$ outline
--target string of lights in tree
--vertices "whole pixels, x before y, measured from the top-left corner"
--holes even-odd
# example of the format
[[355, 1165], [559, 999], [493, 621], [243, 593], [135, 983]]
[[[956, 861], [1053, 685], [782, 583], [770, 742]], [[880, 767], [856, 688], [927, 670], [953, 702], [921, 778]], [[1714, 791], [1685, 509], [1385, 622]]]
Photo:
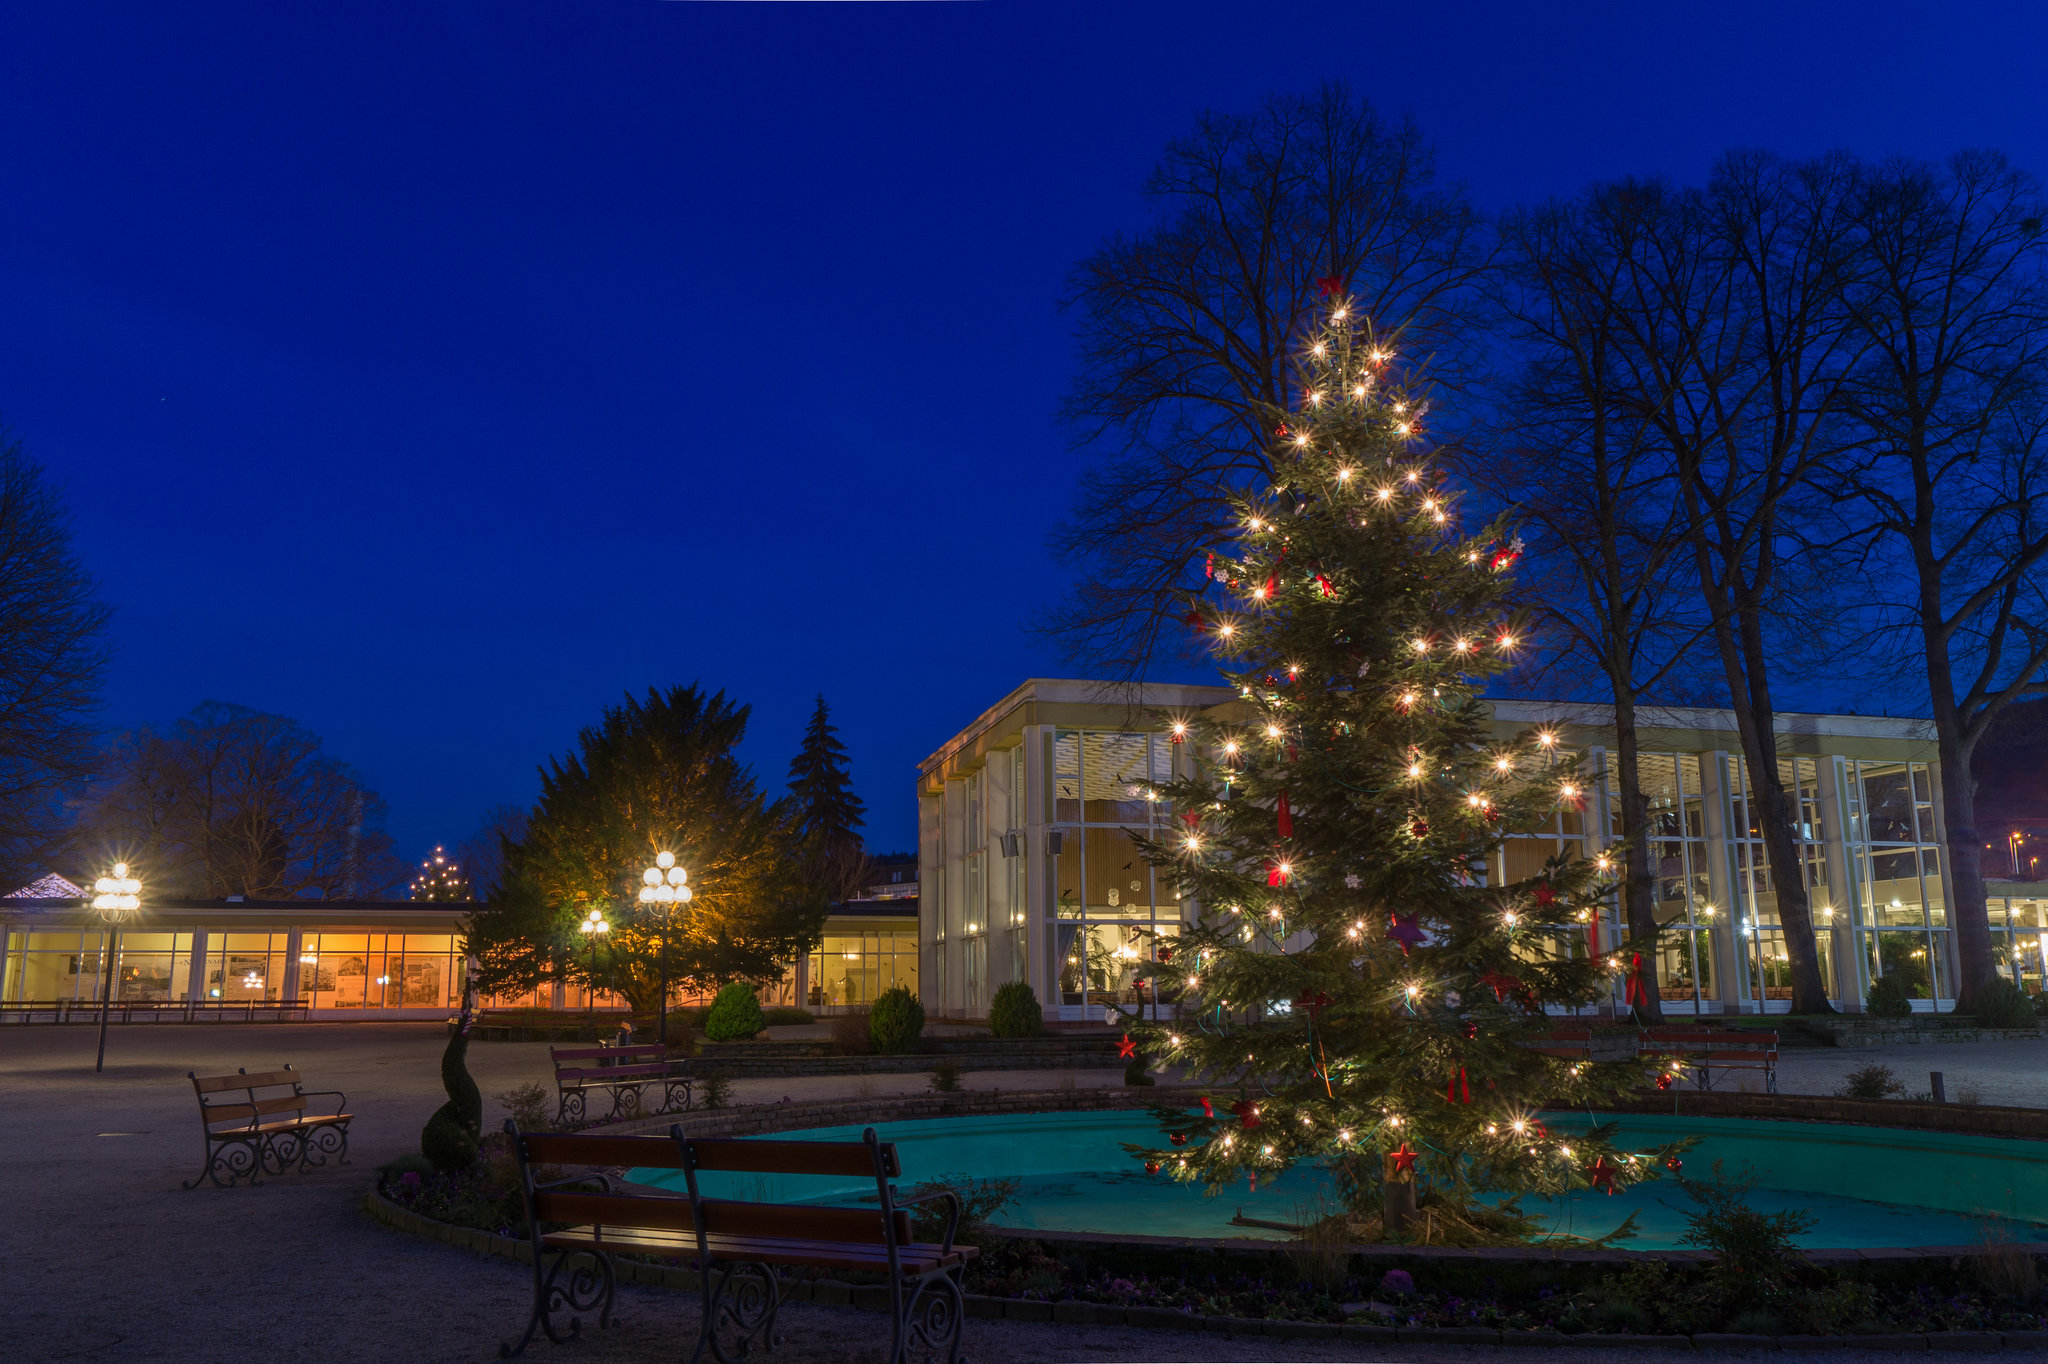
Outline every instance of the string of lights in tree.
[[[1554, 1108], [1592, 1109], [1646, 1083], [1645, 1062], [1592, 1060], [1584, 1047], [1554, 1045], [1546, 1005], [1587, 1005], [1610, 996], [1636, 943], [1597, 944], [1591, 922], [1613, 889], [1614, 859], [1585, 854], [1588, 767], [1549, 727], [1498, 740], [1478, 689], [1527, 655], [1530, 626], [1512, 583], [1524, 547], [1507, 517], [1464, 530], [1460, 495], [1429, 458], [1427, 400], [1398, 380], [1396, 348], [1353, 314], [1339, 282], [1327, 316], [1298, 357], [1293, 408], [1268, 413], [1267, 481], [1237, 496], [1234, 535], [1209, 553], [1184, 617], [1238, 693], [1233, 705], [1173, 719], [1172, 734], [1194, 770], [1154, 792], [1176, 816], [1143, 847], [1199, 912], [1165, 948], [1154, 979], [1180, 1021], [1148, 1026], [1145, 1049], [1218, 1090], [1200, 1119], [1161, 1109], [1169, 1145], [1142, 1155], [1161, 1174], [1214, 1185], [1314, 1159], [1331, 1163], [1348, 1190], [1378, 1189], [1383, 1162], [1396, 1162], [1469, 1211], [1478, 1193], [1612, 1189], [1666, 1171], [1679, 1150], [1623, 1151], [1598, 1122], [1553, 1132], [1539, 1114]], [[1507, 850], [1519, 832], [1548, 830], [1547, 857]]]
[[420, 865], [420, 870], [411, 883], [411, 899], [424, 901], [457, 901], [471, 899], [469, 883], [458, 863], [447, 855], [443, 847], [439, 846]]

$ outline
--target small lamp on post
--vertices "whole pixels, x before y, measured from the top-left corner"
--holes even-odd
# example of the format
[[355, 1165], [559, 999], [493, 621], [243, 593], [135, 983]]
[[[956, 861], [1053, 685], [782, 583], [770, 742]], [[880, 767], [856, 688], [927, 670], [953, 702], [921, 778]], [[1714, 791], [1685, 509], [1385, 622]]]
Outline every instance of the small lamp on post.
[[661, 1043], [666, 1044], [666, 1025], [669, 985], [666, 951], [666, 940], [670, 924], [670, 913], [675, 905], [689, 903], [694, 896], [687, 884], [687, 874], [670, 851], [661, 851], [654, 866], [645, 869], [639, 898], [642, 904], [653, 908], [659, 918], [658, 952], [661, 982], [661, 995], [658, 1036]]
[[610, 926], [599, 910], [593, 908], [586, 919], [577, 926], [590, 942], [588, 997], [587, 1012], [594, 1025], [594, 1006], [595, 984], [594, 968], [595, 950], [599, 936], [608, 932]]
[[105, 983], [95, 1071], [102, 1072], [111, 1002], [114, 989], [119, 924], [139, 907], [140, 881], [130, 876], [127, 863], [115, 863], [111, 874], [97, 879], [92, 907], [106, 926], [104, 948], [106, 959]]

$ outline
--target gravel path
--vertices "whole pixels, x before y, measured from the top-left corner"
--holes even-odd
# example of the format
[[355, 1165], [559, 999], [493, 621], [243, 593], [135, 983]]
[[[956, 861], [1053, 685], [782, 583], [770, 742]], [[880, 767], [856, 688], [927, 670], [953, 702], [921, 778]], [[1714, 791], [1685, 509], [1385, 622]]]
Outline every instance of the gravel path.
[[[0, 1032], [0, 1149], [10, 1158], [0, 1252], [11, 1303], [0, 1328], [0, 1360], [234, 1361], [315, 1358], [325, 1361], [488, 1361], [524, 1321], [529, 1285], [521, 1267], [403, 1236], [370, 1222], [358, 1207], [372, 1167], [416, 1146], [418, 1128], [443, 1098], [438, 1081], [439, 1025], [336, 1024], [275, 1026], [129, 1026], [112, 1031], [108, 1072], [93, 1074], [94, 1033], [86, 1027], [9, 1027]], [[199, 1166], [195, 1105], [184, 1074], [272, 1068], [289, 1061], [306, 1074], [309, 1087], [347, 1090], [354, 1121], [352, 1163], [229, 1190], [179, 1188]], [[1465, 1347], [1359, 1347], [1100, 1328], [970, 1320], [966, 1345], [977, 1364], [1062, 1360], [1436, 1360], [1530, 1358], [1527, 1352]], [[695, 1306], [686, 1296], [622, 1286], [619, 1327], [567, 1348], [536, 1344], [528, 1358], [604, 1364], [675, 1363], [695, 1336]], [[783, 1313], [784, 1345], [768, 1359], [880, 1364], [888, 1339], [876, 1315], [795, 1303]], [[1982, 1076], [1986, 1094], [2042, 1102], [2041, 1046], [1902, 1048], [1909, 1066]], [[494, 1123], [500, 1116], [488, 1097], [548, 1071], [543, 1044], [475, 1044], [470, 1060]], [[860, 1077], [742, 1080], [743, 1102], [862, 1093]], [[1825, 1092], [1839, 1073], [1879, 1053], [1802, 1053], [1786, 1056], [1787, 1088]], [[1053, 1075], [1011, 1071], [969, 1074], [970, 1087], [1052, 1088]], [[1540, 1355], [1552, 1364], [1613, 1363], [1612, 1350], [1561, 1349]], [[867, 1093], [917, 1092], [923, 1076], [869, 1076]], [[1080, 1084], [1117, 1084], [1118, 1071], [1078, 1072]], [[1848, 1350], [1829, 1357], [1862, 1364], [1896, 1357]]]

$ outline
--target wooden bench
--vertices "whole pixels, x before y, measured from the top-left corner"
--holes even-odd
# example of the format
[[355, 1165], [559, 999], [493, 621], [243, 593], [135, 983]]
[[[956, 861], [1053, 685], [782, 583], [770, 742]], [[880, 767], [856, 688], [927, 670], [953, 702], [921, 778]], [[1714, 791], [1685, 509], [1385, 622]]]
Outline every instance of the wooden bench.
[[[232, 1075], [201, 1077], [188, 1071], [202, 1115], [203, 1168], [200, 1175], [182, 1185], [188, 1190], [209, 1179], [218, 1187], [230, 1187], [245, 1176], [253, 1185], [260, 1173], [282, 1174], [286, 1168], [325, 1164], [331, 1154], [340, 1164], [347, 1161], [348, 1125], [352, 1116], [345, 1109], [345, 1096], [339, 1091], [304, 1091], [298, 1073], [288, 1064], [280, 1071], [249, 1074], [245, 1068]], [[332, 1113], [312, 1113], [309, 1099], [330, 1097], [337, 1100]]]
[[[701, 1280], [702, 1316], [693, 1364], [708, 1351], [723, 1364], [760, 1342], [770, 1350], [779, 1343], [774, 1327], [781, 1296], [776, 1266], [866, 1271], [884, 1277], [889, 1287], [892, 1316], [891, 1364], [938, 1354], [957, 1364], [964, 1312], [963, 1271], [978, 1249], [954, 1244], [962, 1208], [951, 1190], [903, 1199], [891, 1182], [902, 1176], [896, 1148], [867, 1128], [860, 1143], [731, 1138], [689, 1139], [675, 1126], [667, 1138], [523, 1133], [509, 1119], [505, 1126], [519, 1165], [533, 1250], [534, 1302], [523, 1338], [500, 1348], [503, 1357], [522, 1353], [537, 1331], [562, 1344], [555, 1316], [598, 1310], [600, 1327], [610, 1326], [617, 1252], [694, 1261]], [[874, 1181], [873, 1206], [857, 1207], [741, 1201], [704, 1197], [697, 1177], [711, 1172], [822, 1175]], [[688, 1196], [619, 1192], [620, 1174], [633, 1167], [683, 1170]], [[914, 1242], [907, 1207], [937, 1200], [949, 1203], [942, 1241]], [[578, 1335], [582, 1318], [571, 1315], [566, 1336]], [[592, 1260], [563, 1277], [578, 1256]]]
[[1637, 1056], [1663, 1062], [1674, 1075], [1681, 1069], [1691, 1069], [1697, 1088], [1712, 1089], [1712, 1071], [1762, 1071], [1767, 1092], [1777, 1093], [1778, 1033], [1725, 1030], [1654, 1029], [1637, 1035]]
[[1523, 1047], [1560, 1060], [1582, 1064], [1591, 1060], [1592, 1034], [1590, 1029], [1565, 1028], [1552, 1030], [1520, 1043]]
[[655, 1113], [665, 1113], [692, 1106], [692, 1083], [687, 1060], [670, 1060], [665, 1045], [654, 1043], [625, 1046], [550, 1048], [558, 1091], [558, 1126], [581, 1126], [587, 1121], [586, 1096], [590, 1090], [607, 1090], [613, 1096], [608, 1118], [631, 1116], [641, 1110], [641, 1090], [659, 1084], [663, 1098]]

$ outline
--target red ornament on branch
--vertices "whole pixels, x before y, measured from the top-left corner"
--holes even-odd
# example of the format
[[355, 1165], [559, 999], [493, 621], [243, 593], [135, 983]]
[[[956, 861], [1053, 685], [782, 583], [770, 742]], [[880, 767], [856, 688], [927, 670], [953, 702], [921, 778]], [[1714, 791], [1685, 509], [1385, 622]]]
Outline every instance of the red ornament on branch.
[[1333, 585], [1327, 576], [1318, 572], [1314, 577], [1314, 582], [1320, 595], [1325, 598], [1334, 598], [1336, 593]]
[[1533, 893], [1534, 901], [1538, 906], [1549, 907], [1556, 903], [1557, 897], [1555, 889], [1548, 882], [1542, 882], [1537, 885]]
[[1625, 991], [1625, 1002], [1631, 1008], [1638, 1008], [1647, 1004], [1647, 992], [1644, 980], [1644, 965], [1641, 953], [1633, 954], [1631, 968], [1626, 980]]
[[1287, 792], [1283, 789], [1278, 793], [1276, 803], [1276, 819], [1278, 835], [1282, 838], [1292, 838], [1294, 830], [1290, 804]]
[[1332, 275], [1317, 278], [1318, 295], [1323, 298], [1332, 298], [1340, 296], [1344, 289], [1346, 281], [1345, 277], [1341, 275]]
[[1471, 1104], [1471, 1095], [1465, 1067], [1460, 1067], [1447, 1079], [1446, 1092], [1446, 1101], [1453, 1104]]
[[1394, 911], [1390, 916], [1390, 926], [1387, 935], [1400, 943], [1405, 956], [1409, 955], [1412, 946], [1417, 945], [1423, 940], [1424, 934], [1415, 915], [1403, 915]]
[[1391, 1173], [1414, 1175], [1416, 1168], [1416, 1161], [1419, 1153], [1411, 1149], [1405, 1141], [1401, 1147], [1387, 1156]]
[[1250, 1131], [1261, 1125], [1262, 1120], [1259, 1116], [1256, 1105], [1248, 1100], [1240, 1100], [1233, 1105], [1231, 1110], [1239, 1119], [1243, 1130]]
[[1267, 870], [1269, 887], [1278, 887], [1283, 886], [1291, 880], [1292, 876], [1291, 864], [1277, 860], [1268, 864]]
[[1215, 1116], [1213, 1107], [1210, 1098], [1206, 1096], [1201, 1096], [1198, 1100], [1203, 1110], [1205, 1118], [1212, 1118]]
[[1589, 1179], [1593, 1187], [1603, 1189], [1610, 1197], [1615, 1193], [1614, 1180], [1619, 1168], [1606, 1160], [1605, 1156], [1600, 1156], [1588, 1172]]
[[1136, 1045], [1126, 1032], [1118, 1044], [1118, 1059], [1131, 1060], [1136, 1059]]

